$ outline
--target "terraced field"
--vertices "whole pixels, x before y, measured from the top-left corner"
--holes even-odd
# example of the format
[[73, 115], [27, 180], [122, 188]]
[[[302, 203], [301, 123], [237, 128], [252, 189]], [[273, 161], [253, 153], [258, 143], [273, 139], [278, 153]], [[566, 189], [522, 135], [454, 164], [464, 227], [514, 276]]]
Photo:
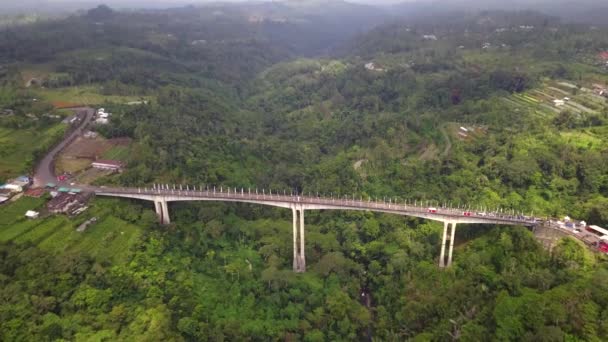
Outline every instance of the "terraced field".
[[[552, 81], [544, 84], [542, 87], [522, 93], [517, 93], [502, 99], [504, 103], [517, 108], [523, 108], [531, 110], [540, 115], [544, 116], [557, 114], [565, 110], [567, 110], [575, 114], [596, 114], [608, 109], [608, 103], [606, 99], [596, 94], [588, 88], [579, 88], [567, 82], [558, 82]], [[555, 105], [554, 100], [563, 100], [564, 104], [560, 106]]]
[[[53, 215], [34, 220], [25, 218], [24, 213], [28, 210], [32, 209], [44, 211], [45, 199], [23, 198], [15, 202], [2, 206], [0, 213], [0, 242], [6, 242], [10, 241], [18, 244], [33, 243], [42, 249], [52, 253], [73, 252], [84, 252], [100, 261], [123, 262], [128, 258], [130, 249], [139, 239], [142, 233], [142, 229], [116, 217], [110, 215], [94, 200], [91, 208], [84, 214], [89, 216], [70, 219], [62, 215]], [[94, 215], [100, 219], [84, 232], [76, 232], [79, 223]]]

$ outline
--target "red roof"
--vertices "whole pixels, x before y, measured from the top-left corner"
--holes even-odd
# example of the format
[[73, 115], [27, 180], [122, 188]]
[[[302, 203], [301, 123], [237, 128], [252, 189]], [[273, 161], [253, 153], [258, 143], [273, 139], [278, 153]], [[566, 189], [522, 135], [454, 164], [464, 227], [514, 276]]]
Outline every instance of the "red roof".
[[34, 188], [27, 190], [24, 194], [25, 196], [38, 198], [40, 197], [45, 193], [45, 189], [41, 188]]
[[101, 164], [113, 166], [117, 167], [121, 167], [122, 166], [122, 162], [115, 160], [104, 160], [100, 159], [95, 161], [94, 160], [93, 164]]
[[599, 57], [603, 59], [608, 60], [608, 51], [603, 51], [605, 52], [601, 52], [599, 55]]

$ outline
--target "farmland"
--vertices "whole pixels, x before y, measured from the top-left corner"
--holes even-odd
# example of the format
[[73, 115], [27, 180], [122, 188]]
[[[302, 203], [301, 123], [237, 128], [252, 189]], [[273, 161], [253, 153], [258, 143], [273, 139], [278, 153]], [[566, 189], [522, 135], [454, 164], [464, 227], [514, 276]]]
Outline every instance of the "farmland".
[[[545, 81], [542, 86], [522, 93], [516, 93], [503, 99], [504, 102], [510, 106], [520, 109], [527, 109], [542, 116], [552, 116], [567, 111], [577, 115], [590, 115], [597, 114], [608, 108], [608, 103], [606, 99], [593, 92], [590, 88], [580, 87], [567, 82], [559, 81]], [[559, 106], [555, 104], [555, 100], [564, 102]]]
[[[33, 243], [43, 250], [56, 254], [64, 252], [85, 252], [101, 261], [124, 262], [128, 256], [129, 250], [138, 240], [142, 233], [142, 229], [119, 218], [113, 216], [102, 206], [103, 200], [94, 201], [91, 208], [84, 214], [72, 220], [62, 215], [53, 215], [34, 220], [24, 218], [25, 211], [33, 209], [40, 210], [44, 213], [44, 199], [35, 199], [26, 197], [2, 207], [0, 211], [0, 242], [7, 242], [11, 241], [18, 244]], [[85, 215], [96, 216], [99, 220], [84, 232], [77, 232], [76, 228], [82, 222], [86, 220]]]
[[130, 149], [130, 139], [124, 138], [106, 139], [100, 136], [93, 138], [89, 138], [79, 137], [66, 148], [58, 157], [55, 163], [56, 174], [67, 173], [74, 174], [76, 180], [81, 183], [90, 183], [99, 178], [110, 174], [106, 171], [102, 171], [91, 169], [90, 166], [93, 161], [97, 159], [111, 159], [126, 162], [128, 158]]
[[[37, 151], [46, 151], [47, 148], [62, 137], [66, 128], [65, 124], [57, 124], [44, 128], [12, 129], [13, 128], [0, 127], [0, 145], [3, 149], [0, 149], [0, 179], [4, 179], [28, 172]], [[33, 144], [34, 140], [38, 143]]]
[[134, 96], [102, 95], [100, 86], [75, 86], [73, 87], [36, 89], [35, 91], [39, 97], [49, 102], [58, 104], [99, 105], [106, 103], [116, 103], [125, 104], [129, 102], [139, 101], [143, 97]]

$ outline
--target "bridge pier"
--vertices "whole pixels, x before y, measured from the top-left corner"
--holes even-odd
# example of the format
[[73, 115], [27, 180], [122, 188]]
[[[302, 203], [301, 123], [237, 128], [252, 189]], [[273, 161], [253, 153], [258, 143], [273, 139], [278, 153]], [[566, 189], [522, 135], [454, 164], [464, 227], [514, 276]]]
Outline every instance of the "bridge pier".
[[[292, 205], [293, 224], [293, 268], [294, 272], [305, 272], [306, 268], [305, 253], [304, 223], [304, 209], [300, 206], [296, 204]], [[298, 225], [298, 220], [299, 222], [299, 228]]]
[[[439, 267], [443, 268], [446, 267], [450, 267], [452, 263], [452, 259], [456, 227], [456, 222], [450, 221], [444, 221], [444, 228], [442, 238], [441, 250], [440, 252]], [[446, 248], [448, 248], [447, 243], [449, 237], [449, 249], [447, 255], [447, 263], [446, 260]]]
[[160, 223], [163, 224], [168, 224], [170, 223], [170, 219], [167, 200], [162, 199], [156, 199], [154, 200], [155, 210]]

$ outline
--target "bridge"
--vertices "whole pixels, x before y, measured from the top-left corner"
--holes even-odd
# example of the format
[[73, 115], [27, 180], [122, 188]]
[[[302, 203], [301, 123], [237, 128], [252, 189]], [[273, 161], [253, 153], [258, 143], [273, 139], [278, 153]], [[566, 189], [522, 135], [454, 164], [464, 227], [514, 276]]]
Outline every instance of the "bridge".
[[293, 271], [302, 272], [306, 271], [305, 244], [304, 214], [305, 210], [353, 210], [379, 212], [414, 217], [442, 222], [444, 226], [440, 254], [439, 267], [449, 267], [452, 263], [452, 258], [456, 228], [457, 224], [477, 224], [518, 225], [531, 227], [541, 224], [542, 220], [532, 217], [520, 215], [495, 212], [477, 212], [443, 206], [436, 208], [430, 208], [417, 202], [411, 203], [404, 202], [398, 203], [392, 199], [380, 201], [360, 198], [331, 198], [316, 196], [308, 196], [262, 192], [232, 188], [206, 189], [187, 186], [170, 186], [165, 184], [155, 185], [151, 188], [124, 188], [88, 187], [84, 190], [93, 192], [99, 196], [106, 196], [136, 199], [154, 202], [156, 213], [161, 224], [170, 224], [169, 202], [190, 201], [213, 201], [247, 203], [291, 209], [293, 217]]

